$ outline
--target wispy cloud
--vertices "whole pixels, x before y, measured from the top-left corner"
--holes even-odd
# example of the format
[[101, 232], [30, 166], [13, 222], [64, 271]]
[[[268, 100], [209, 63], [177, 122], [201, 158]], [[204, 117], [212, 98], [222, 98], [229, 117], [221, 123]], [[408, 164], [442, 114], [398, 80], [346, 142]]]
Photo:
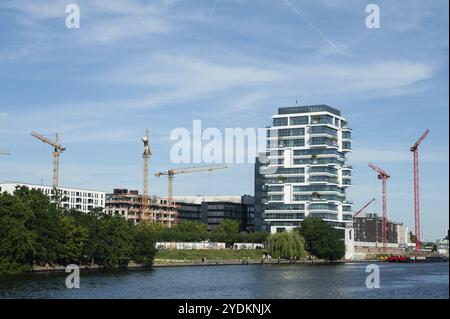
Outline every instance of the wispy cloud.
[[[390, 150], [377, 148], [363, 149], [359, 148], [349, 155], [350, 162], [355, 163], [367, 163], [371, 162], [388, 163], [409, 163], [412, 161], [412, 157], [411, 152], [409, 152], [407, 148], [403, 147], [403, 151], [400, 147], [395, 150]], [[420, 158], [422, 162], [437, 163], [442, 162], [440, 163], [449, 162], [449, 156], [448, 152], [436, 151], [429, 151], [422, 153]]]

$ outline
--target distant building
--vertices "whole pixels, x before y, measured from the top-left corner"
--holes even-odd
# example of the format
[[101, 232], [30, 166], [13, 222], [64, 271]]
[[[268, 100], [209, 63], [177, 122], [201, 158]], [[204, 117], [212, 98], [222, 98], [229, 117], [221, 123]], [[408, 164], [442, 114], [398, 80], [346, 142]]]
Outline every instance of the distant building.
[[449, 255], [449, 241], [447, 238], [443, 238], [445, 239], [437, 240], [435, 243], [437, 247], [437, 252], [440, 254], [444, 255], [448, 257]]
[[180, 196], [173, 198], [177, 206], [179, 222], [194, 221], [204, 223], [208, 225], [208, 230], [213, 230], [224, 220], [234, 220], [239, 222], [241, 231], [254, 231], [254, 196], [245, 195], [243, 196]]
[[[91, 190], [67, 187], [56, 187], [62, 196], [61, 207], [70, 210], [72, 209], [86, 213], [96, 208], [105, 209], [105, 202], [106, 192]], [[14, 182], [2, 182], [0, 185], [0, 193], [5, 192], [13, 194], [17, 186], [24, 186], [30, 189], [39, 190], [53, 201], [55, 200], [55, 192], [53, 186], [49, 186], [34, 184]]]
[[[378, 254], [382, 253], [383, 244], [382, 241], [382, 218], [375, 214], [368, 214], [365, 216], [357, 217], [353, 218], [354, 236], [354, 255], [355, 259], [364, 259], [367, 257], [372, 258]], [[388, 238], [387, 247], [387, 254], [401, 254], [410, 249], [412, 244], [409, 237], [409, 229], [401, 223], [392, 221], [388, 221], [387, 226], [388, 230], [387, 233]]]
[[119, 215], [124, 217], [129, 220], [131, 220], [136, 224], [144, 220], [161, 223], [170, 227], [177, 223], [177, 213], [175, 204], [169, 205], [166, 199], [155, 197], [149, 197], [149, 210], [147, 215], [145, 217], [142, 211], [142, 197], [137, 190], [119, 189], [114, 189], [112, 194], [106, 194], [106, 213], [113, 215]]
[[[382, 243], [382, 218], [375, 214], [368, 214], [367, 216], [355, 217], [353, 220], [354, 233], [355, 237], [355, 242], [367, 242], [376, 243], [374, 242]], [[388, 226], [387, 235], [388, 243], [402, 244], [406, 244], [407, 234], [405, 236], [405, 229], [402, 224], [390, 221], [388, 221], [387, 226]]]

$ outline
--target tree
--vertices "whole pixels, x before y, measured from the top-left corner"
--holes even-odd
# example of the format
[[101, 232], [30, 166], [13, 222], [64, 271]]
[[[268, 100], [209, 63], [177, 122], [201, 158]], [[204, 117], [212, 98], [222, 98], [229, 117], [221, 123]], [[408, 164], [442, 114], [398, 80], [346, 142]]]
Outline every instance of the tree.
[[131, 258], [132, 250], [132, 239], [133, 239], [131, 226], [122, 216], [110, 216], [106, 215], [100, 219], [90, 231], [90, 236], [88, 243], [93, 248], [90, 252], [91, 257], [95, 260], [96, 263], [106, 268], [115, 268], [126, 265]]
[[299, 230], [305, 241], [305, 249], [311, 254], [317, 257], [331, 261], [337, 260], [343, 258], [345, 255], [345, 243], [340, 237], [339, 232], [334, 228], [321, 219], [316, 217], [306, 217], [302, 223]]
[[179, 223], [173, 228], [174, 231], [188, 233], [206, 234], [208, 229], [207, 228], [207, 224], [203, 223], [188, 221], [187, 222]]
[[67, 264], [79, 262], [83, 257], [83, 248], [87, 241], [88, 237], [88, 230], [85, 226], [77, 225], [74, 216], [65, 215], [67, 216], [62, 216], [60, 222], [61, 222], [62, 238], [62, 247], [61, 251], [58, 256], [58, 263], [63, 264]]
[[294, 257], [300, 258], [305, 256], [304, 244], [304, 240], [301, 235], [297, 232], [284, 232], [280, 233], [272, 234], [268, 237], [268, 251], [272, 258], [283, 258], [288, 259]]
[[33, 247], [34, 249], [35, 238], [34, 233], [27, 229], [24, 219], [17, 219], [0, 210], [0, 273], [10, 273], [23, 272], [31, 269], [32, 265]]
[[28, 189], [27, 187], [18, 187], [14, 193], [15, 198], [25, 206], [21, 208], [31, 213], [27, 219], [26, 224], [27, 228], [34, 233], [35, 241], [33, 251], [33, 258], [36, 263], [41, 264], [52, 264], [57, 262], [58, 256], [63, 250], [62, 243], [63, 231], [60, 223], [62, 215], [62, 210], [56, 204], [51, 202], [49, 198], [39, 190]]
[[145, 266], [149, 266], [153, 264], [155, 253], [156, 255], [155, 242], [153, 238], [153, 235], [145, 225], [139, 225], [134, 228], [132, 253], [131, 256], [132, 260], [139, 264], [141, 264]]
[[216, 227], [214, 231], [218, 233], [233, 234], [238, 234], [239, 232], [239, 222], [234, 220], [224, 219], [226, 220], [221, 221], [219, 225]]

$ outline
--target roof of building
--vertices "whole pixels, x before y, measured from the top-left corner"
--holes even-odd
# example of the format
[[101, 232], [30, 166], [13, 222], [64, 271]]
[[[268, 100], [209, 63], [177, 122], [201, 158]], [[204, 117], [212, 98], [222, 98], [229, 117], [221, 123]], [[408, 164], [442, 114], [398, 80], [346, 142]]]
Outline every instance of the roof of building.
[[278, 115], [287, 114], [305, 113], [320, 112], [329, 112], [338, 116], [341, 116], [341, 112], [335, 108], [331, 107], [327, 105], [308, 105], [306, 106], [282, 107], [278, 109]]
[[198, 195], [196, 196], [174, 196], [174, 201], [176, 202], [183, 203], [187, 203], [200, 204], [203, 202], [224, 202], [241, 203], [241, 199], [243, 197], [239, 195], [219, 196], [204, 196]]
[[[6, 181], [0, 181], [0, 185], [19, 185], [35, 187], [46, 187], [53, 188], [53, 186], [51, 185], [45, 185], [29, 183], [18, 182]], [[69, 189], [74, 190], [87, 191], [98, 192], [107, 193], [104, 191], [90, 189], [88, 189], [73, 187], [63, 186], [59, 186], [56, 188], [63, 189]]]

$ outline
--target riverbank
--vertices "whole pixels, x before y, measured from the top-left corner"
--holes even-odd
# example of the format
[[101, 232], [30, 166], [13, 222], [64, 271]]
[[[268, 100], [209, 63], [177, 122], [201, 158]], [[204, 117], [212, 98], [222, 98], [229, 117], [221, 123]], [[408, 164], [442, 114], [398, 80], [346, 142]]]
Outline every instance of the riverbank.
[[[314, 265], [337, 264], [344, 264], [348, 261], [340, 261], [330, 262], [323, 260], [308, 261], [306, 260], [266, 259], [248, 259], [245, 258], [241, 259], [230, 259], [222, 260], [224, 259], [208, 260], [186, 260], [164, 259], [155, 259], [155, 260], [152, 266], [145, 266], [134, 263], [129, 263], [127, 266], [116, 268], [116, 270], [136, 270], [166, 267], [184, 267], [207, 266], [220, 266], [243, 265], [296, 265], [294, 264], [303, 265]], [[34, 266], [31, 272], [35, 272], [39, 273], [44, 272], [65, 272], [66, 267], [59, 265], [48, 265], [46, 266]], [[80, 265], [79, 267], [80, 271], [99, 271], [106, 269], [97, 265]]]

